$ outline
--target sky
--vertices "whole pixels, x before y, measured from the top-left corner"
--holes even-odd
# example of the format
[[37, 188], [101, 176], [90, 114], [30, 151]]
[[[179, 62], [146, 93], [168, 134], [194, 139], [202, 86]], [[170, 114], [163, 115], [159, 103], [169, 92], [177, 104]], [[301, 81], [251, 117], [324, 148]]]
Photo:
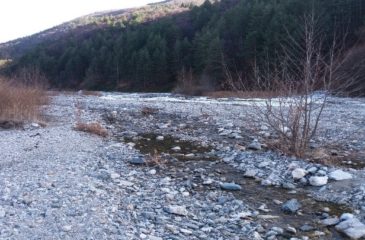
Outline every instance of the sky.
[[62, 23], [84, 15], [100, 11], [119, 9], [141, 6], [151, 2], [157, 2], [161, 0], [4, 0], [0, 6], [0, 43], [15, 39], [20, 37], [24, 37], [47, 29]]

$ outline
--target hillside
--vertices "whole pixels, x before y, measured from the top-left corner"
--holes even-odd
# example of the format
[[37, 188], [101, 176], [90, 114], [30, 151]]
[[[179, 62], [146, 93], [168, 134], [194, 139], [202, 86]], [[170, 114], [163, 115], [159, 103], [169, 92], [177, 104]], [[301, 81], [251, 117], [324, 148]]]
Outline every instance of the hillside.
[[[110, 26], [122, 26], [125, 24], [132, 23], [136, 24], [156, 19], [163, 16], [174, 14], [184, 11], [186, 11], [188, 6], [199, 5], [204, 1], [202, 0], [168, 0], [166, 1], [150, 4], [144, 7], [138, 8], [115, 10], [94, 13], [74, 19], [74, 20], [59, 25], [27, 37], [17, 39], [4, 43], [0, 44], [0, 58], [12, 59], [21, 57], [25, 53], [38, 45], [48, 41], [56, 41], [62, 38], [67, 37], [69, 33], [76, 34], [81, 34]], [[159, 10], [163, 7], [163, 11]]]
[[[323, 51], [329, 50], [332, 41], [333, 33], [346, 40], [346, 48], [351, 46], [359, 40], [358, 33], [364, 22], [365, 8], [362, 0], [324, 0], [316, 1], [286, 0], [280, 1], [258, 0], [226, 0], [213, 2], [206, 1], [203, 5], [195, 6], [188, 1], [169, 1], [137, 9], [130, 9], [90, 15], [23, 40], [8, 44], [0, 52], [15, 59], [7, 70], [11, 73], [23, 68], [38, 68], [47, 75], [54, 87], [65, 88], [134, 91], [170, 91], [176, 87], [194, 89], [198, 92], [206, 90], [227, 89], [231, 87], [227, 82], [227, 75], [242, 81], [245, 88], [251, 90], [257, 87], [251, 77], [253, 67], [269, 61], [271, 65], [277, 61], [283, 46], [293, 36], [299, 43], [303, 22], [303, 17], [314, 10], [316, 16], [319, 16], [318, 26], [323, 36]], [[194, 1], [194, 4], [202, 3]]]

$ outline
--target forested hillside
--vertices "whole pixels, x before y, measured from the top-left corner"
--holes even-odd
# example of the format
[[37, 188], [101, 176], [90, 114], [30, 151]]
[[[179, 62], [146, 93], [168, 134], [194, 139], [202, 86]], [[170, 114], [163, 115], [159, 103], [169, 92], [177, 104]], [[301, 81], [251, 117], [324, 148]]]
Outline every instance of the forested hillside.
[[155, 91], [170, 91], [178, 85], [178, 81], [187, 78], [200, 88], [211, 89], [225, 88], [227, 69], [245, 77], [248, 88], [252, 85], [249, 76], [254, 65], [269, 60], [274, 62], [283, 43], [288, 37], [288, 33], [294, 38], [303, 24], [303, 16], [313, 11], [319, 18], [319, 26], [324, 35], [324, 50], [331, 45], [334, 30], [340, 38], [346, 35], [346, 42], [348, 46], [356, 43], [359, 37], [359, 32], [365, 21], [365, 4], [363, 0], [317, 0], [313, 1], [293, 0], [224, 0], [213, 2], [207, 1], [199, 6], [182, 2], [174, 3], [179, 9], [171, 11], [171, 4], [158, 4], [158, 10], [141, 11], [131, 15], [122, 15], [118, 17], [101, 18], [103, 23], [102, 27], [89, 28], [85, 31], [69, 31], [56, 39], [43, 40], [36, 48], [27, 51], [20, 57], [14, 61], [9, 71], [13, 72], [24, 67], [36, 67], [47, 75], [54, 87], [112, 90]]

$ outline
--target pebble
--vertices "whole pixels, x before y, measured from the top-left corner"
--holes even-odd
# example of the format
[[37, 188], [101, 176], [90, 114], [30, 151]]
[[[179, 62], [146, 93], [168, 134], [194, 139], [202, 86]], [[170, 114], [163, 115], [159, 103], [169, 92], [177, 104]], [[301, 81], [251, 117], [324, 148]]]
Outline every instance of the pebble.
[[252, 142], [252, 143], [248, 145], [248, 149], [258, 151], [262, 149], [262, 147], [260, 143], [256, 141]]
[[164, 141], [165, 137], [164, 139], [164, 136], [157, 136], [156, 139], [158, 141]]
[[223, 190], [236, 191], [238, 191], [242, 189], [240, 185], [233, 183], [221, 183], [220, 186]]
[[342, 170], [336, 170], [334, 171], [329, 173], [329, 179], [337, 181], [352, 179], [352, 174], [345, 172]]
[[301, 168], [296, 168], [296, 169], [291, 172], [293, 173], [291, 173], [294, 180], [298, 180], [306, 176], [307, 172], [307, 171]]
[[185, 206], [180, 206], [170, 205], [172, 206], [168, 206], [164, 208], [164, 211], [169, 213], [172, 214], [173, 214], [181, 216], [187, 216], [188, 214], [188, 212]]
[[129, 160], [129, 163], [137, 165], [145, 164], [145, 162], [144, 158], [137, 156], [139, 157], [133, 157], [133, 158]]
[[301, 205], [297, 199], [292, 199], [288, 201], [283, 204], [281, 210], [282, 208], [282, 211], [289, 213], [296, 213], [301, 207]]
[[309, 183], [313, 186], [322, 186], [326, 185], [328, 181], [328, 177], [326, 176], [321, 177], [319, 176], [313, 176], [309, 178]]

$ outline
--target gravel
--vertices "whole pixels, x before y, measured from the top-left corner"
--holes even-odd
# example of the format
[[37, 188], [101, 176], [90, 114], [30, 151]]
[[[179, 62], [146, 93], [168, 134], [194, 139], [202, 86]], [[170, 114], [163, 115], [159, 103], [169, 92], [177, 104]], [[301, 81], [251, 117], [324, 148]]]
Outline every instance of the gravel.
[[[289, 226], [280, 222], [283, 213], [273, 210], [273, 200], [268, 196], [258, 196], [254, 201], [245, 198], [245, 192], [250, 186], [228, 180], [223, 169], [213, 167], [217, 164], [224, 164], [240, 172], [239, 179], [245, 176], [255, 182], [257, 188], [275, 187], [279, 189], [286, 188], [287, 199], [283, 200], [293, 214], [306, 205], [305, 201], [292, 199], [297, 191], [321, 200], [345, 204], [354, 209], [355, 217], [342, 219], [338, 225], [336, 216], [327, 213], [321, 217], [324, 225], [335, 225], [338, 230], [351, 237], [357, 237], [363, 233], [361, 220], [365, 210], [365, 185], [365, 172], [361, 169], [346, 169], [341, 166], [328, 166], [282, 155], [267, 149], [263, 138], [257, 135], [257, 128], [266, 138], [273, 135], [265, 125], [245, 119], [252, 109], [250, 101], [234, 99], [213, 100], [206, 98], [189, 98], [167, 94], [129, 94], [103, 93], [102, 97], [75, 95], [59, 95], [52, 97], [52, 104], [45, 109], [49, 125], [44, 128], [34, 122], [19, 130], [12, 129], [0, 131], [0, 136], [7, 141], [0, 142], [1, 155], [0, 166], [0, 239], [265, 239], [274, 239], [288, 231], [293, 238], [308, 239], [307, 233], [297, 231], [300, 227], [324, 239], [331, 239], [331, 235], [324, 238], [322, 228], [313, 224]], [[352, 150], [364, 150], [365, 130], [358, 127], [365, 124], [365, 102], [361, 99], [347, 99], [331, 98], [324, 119], [319, 137], [313, 143], [315, 149], [322, 141], [333, 139]], [[137, 149], [140, 136], [147, 133], [156, 134], [149, 140], [164, 143], [171, 136], [180, 140], [168, 148], [173, 152], [162, 157], [176, 164], [176, 156], [184, 155], [187, 161], [173, 168], [159, 164], [151, 165], [147, 162], [148, 156]], [[81, 106], [81, 121], [89, 122], [100, 121], [112, 135], [105, 139], [72, 129], [77, 120], [75, 105]], [[184, 140], [205, 149], [203, 153], [187, 150]], [[157, 113], [142, 115], [141, 110], [146, 107], [158, 109]], [[210, 160], [202, 168], [198, 161], [206, 157]], [[321, 180], [317, 187], [311, 187], [314, 179]], [[345, 222], [351, 221], [356, 225], [354, 230]], [[352, 131], [357, 131], [356, 136], [348, 137]], [[206, 166], [212, 167], [213, 172], [208, 170]]]

